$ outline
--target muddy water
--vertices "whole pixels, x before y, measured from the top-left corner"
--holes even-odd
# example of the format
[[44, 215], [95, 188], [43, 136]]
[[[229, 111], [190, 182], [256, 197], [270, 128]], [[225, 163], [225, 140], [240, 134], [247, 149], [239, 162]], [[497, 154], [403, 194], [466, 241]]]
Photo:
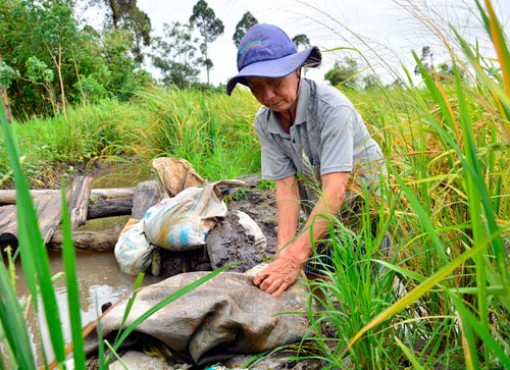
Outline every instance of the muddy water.
[[[78, 252], [77, 257], [77, 271], [80, 294], [80, 312], [81, 310], [82, 326], [96, 319], [101, 312], [101, 305], [107, 302], [114, 302], [131, 293], [136, 277], [122, 273], [119, 269], [112, 253], [100, 253]], [[54, 284], [63, 329], [66, 343], [71, 341], [69, 316], [68, 312], [67, 291], [65, 278], [63, 274]], [[43, 312], [37, 318], [33, 315], [28, 317], [28, 325], [34, 347], [40, 360], [40, 342], [37, 338], [37, 319], [41, 324], [41, 337], [46, 349], [51, 346]], [[50, 253], [50, 265], [52, 276], [63, 271], [61, 253]], [[28, 296], [26, 284], [21, 274], [21, 266], [18, 262], [16, 268], [19, 276], [17, 282], [17, 291], [23, 300]], [[156, 281], [154, 277], [148, 276], [144, 280], [144, 286]]]
[[[80, 296], [80, 307], [83, 326], [96, 318], [101, 311], [101, 305], [107, 302], [114, 302], [120, 298], [130, 294], [136, 277], [121, 272], [114, 257], [113, 253], [98, 253], [77, 251], [76, 261]], [[101, 170], [105, 173], [94, 175], [93, 188], [128, 187], [135, 187], [137, 183], [151, 178], [147, 166], [135, 165], [118, 165]], [[66, 342], [71, 341], [66, 287], [65, 279], [62, 275], [54, 284]], [[41, 323], [41, 337], [46, 349], [51, 347], [47, 328], [44, 323], [44, 314], [40, 313], [38, 318], [33, 315], [28, 317], [28, 324], [32, 342], [39, 361], [41, 363], [40, 345], [41, 341], [38, 337], [37, 330], [37, 320]], [[97, 230], [122, 229], [129, 216], [91, 220], [79, 229], [81, 230]], [[21, 266], [18, 261], [16, 267], [18, 296], [24, 300], [28, 295], [26, 284], [23, 277]], [[61, 252], [49, 252], [52, 275], [63, 271]], [[162, 280], [146, 276], [142, 285], [146, 285]], [[48, 358], [53, 358], [51, 353]]]

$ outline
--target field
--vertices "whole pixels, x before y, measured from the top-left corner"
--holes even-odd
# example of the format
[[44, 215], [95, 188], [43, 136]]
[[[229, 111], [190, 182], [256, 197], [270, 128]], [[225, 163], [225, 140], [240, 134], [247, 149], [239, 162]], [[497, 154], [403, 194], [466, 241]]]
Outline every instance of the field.
[[[313, 288], [323, 291], [322, 312], [309, 312], [313, 323], [313, 349], [305, 354], [323, 359], [326, 368], [365, 368], [369, 369], [412, 368], [485, 369], [510, 368], [510, 286], [508, 260], [510, 252], [510, 160], [510, 56], [507, 42], [490, 9], [481, 13], [494, 43], [497, 60], [484, 59], [459, 36], [457, 42], [463, 51], [462, 55], [452, 55], [453, 73], [445, 78], [422, 67], [423, 83], [417, 86], [383, 87], [366, 92], [348, 91], [347, 95], [353, 102], [385, 155], [389, 175], [381, 203], [369, 196], [364, 216], [378, 216], [378, 234], [374, 240], [366, 239], [364, 251], [348, 249], [358, 238], [344, 231], [333, 236], [336, 270], [329, 281], [316, 281]], [[3, 127], [7, 141], [1, 144], [0, 161], [3, 188], [12, 186], [14, 179], [20, 195], [20, 219], [33, 220], [34, 214], [26, 192], [28, 187], [59, 186], [61, 174], [122, 162], [147, 166], [151, 159], [160, 156], [185, 157], [206, 179], [215, 180], [260, 171], [260, 151], [252, 121], [259, 106], [247, 91], [237, 91], [231, 99], [222, 93], [155, 89], [141, 91], [129, 103], [106, 99], [98, 104], [77, 106], [67, 111], [67, 118], [35, 119]], [[0, 316], [3, 325], [0, 340], [7, 349], [5, 358], [0, 357], [0, 367], [32, 368], [30, 351], [23, 327], [22, 311], [12, 288], [12, 274], [0, 264], [1, 303]], [[58, 328], [58, 313], [54, 311], [51, 282], [44, 264], [44, 250], [36, 230], [28, 221], [20, 232], [20, 251], [25, 275], [37, 275], [31, 283], [34, 298], [39, 285], [48, 321]], [[77, 290], [73, 275], [73, 250], [69, 241], [64, 251], [70, 293]], [[389, 255], [381, 258], [376, 247], [386, 232], [391, 235], [392, 245]], [[64, 361], [64, 344], [56, 328], [51, 342], [59, 362]], [[76, 364], [83, 363], [83, 354], [80, 350], [80, 328], [79, 324], [74, 330]], [[326, 324], [337, 334], [334, 342], [322, 336], [321, 330]], [[9, 131], [16, 133], [21, 160], [19, 168], [16, 146]], [[400, 282], [399, 289], [394, 285], [396, 276]]]

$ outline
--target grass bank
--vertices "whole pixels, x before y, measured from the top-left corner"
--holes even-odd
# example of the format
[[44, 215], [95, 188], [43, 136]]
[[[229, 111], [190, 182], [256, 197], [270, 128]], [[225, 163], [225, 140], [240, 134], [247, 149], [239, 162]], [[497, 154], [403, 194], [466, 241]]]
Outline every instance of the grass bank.
[[[155, 89], [142, 91], [130, 102], [121, 103], [114, 100], [105, 100], [98, 104], [73, 107], [67, 114], [67, 122], [62, 115], [54, 118], [34, 118], [22, 123], [14, 122], [12, 126], [17, 135], [23, 168], [32, 187], [59, 186], [60, 176], [64, 173], [72, 173], [78, 169], [91, 170], [98, 164], [127, 163], [148, 167], [151, 159], [161, 156], [174, 156], [187, 159], [205, 177], [211, 180], [236, 177], [240, 174], [254, 172], [259, 168], [259, 147], [253, 128], [253, 118], [259, 104], [248, 97], [247, 93], [239, 93], [230, 98], [222, 93]], [[11, 177], [9, 173], [6, 148], [2, 141], [0, 148], [0, 171], [3, 179], [3, 186], [12, 186]]]

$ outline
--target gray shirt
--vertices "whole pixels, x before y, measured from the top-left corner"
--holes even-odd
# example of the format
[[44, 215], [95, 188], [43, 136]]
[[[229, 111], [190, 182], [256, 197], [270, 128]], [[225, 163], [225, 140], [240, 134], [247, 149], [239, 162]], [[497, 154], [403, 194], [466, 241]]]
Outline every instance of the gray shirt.
[[363, 189], [363, 181], [369, 187], [379, 183], [380, 174], [385, 172], [383, 157], [379, 146], [370, 136], [361, 117], [355, 110], [351, 102], [337, 89], [315, 83], [314, 81], [302, 78], [298, 95], [296, 116], [288, 134], [281, 128], [276, 113], [263, 106], [258, 112], [255, 121], [255, 128], [261, 144], [262, 179], [278, 180], [293, 176], [298, 177], [301, 200], [311, 203], [308, 208], [305, 204], [305, 209], [308, 213], [316, 201], [320, 188], [320, 176], [335, 172], [351, 172], [351, 183], [346, 198], [347, 202]]

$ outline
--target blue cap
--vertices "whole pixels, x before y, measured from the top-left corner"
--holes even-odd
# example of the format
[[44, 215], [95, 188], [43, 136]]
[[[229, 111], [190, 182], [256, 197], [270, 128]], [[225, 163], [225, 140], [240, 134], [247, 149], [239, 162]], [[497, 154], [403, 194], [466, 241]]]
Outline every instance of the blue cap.
[[237, 83], [247, 85], [246, 77], [280, 78], [288, 75], [297, 69], [303, 66], [308, 66], [313, 67], [319, 65], [321, 61], [321, 54], [319, 49], [315, 46], [301, 52], [297, 52], [297, 47], [283, 30], [276, 26], [268, 24], [257, 24], [250, 28], [242, 39], [238, 50], [237, 59], [237, 68], [239, 73], [228, 81], [226, 89], [230, 96]]

